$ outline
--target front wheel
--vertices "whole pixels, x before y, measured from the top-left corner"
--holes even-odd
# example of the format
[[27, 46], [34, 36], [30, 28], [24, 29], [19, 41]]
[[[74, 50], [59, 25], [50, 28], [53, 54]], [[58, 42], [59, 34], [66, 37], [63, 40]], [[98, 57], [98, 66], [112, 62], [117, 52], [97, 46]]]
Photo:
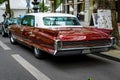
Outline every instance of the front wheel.
[[34, 48], [34, 53], [36, 58], [43, 59], [45, 56], [44, 52], [39, 49], [35, 47]]

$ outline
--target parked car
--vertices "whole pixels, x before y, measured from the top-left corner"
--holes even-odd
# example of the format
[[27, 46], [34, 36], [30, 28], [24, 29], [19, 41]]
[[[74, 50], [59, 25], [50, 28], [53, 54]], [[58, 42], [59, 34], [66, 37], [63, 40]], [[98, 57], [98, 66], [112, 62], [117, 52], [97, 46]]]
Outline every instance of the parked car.
[[81, 54], [92, 53], [108, 51], [111, 46], [112, 48], [112, 46], [114, 42], [114, 38], [109, 35], [106, 33], [96, 28], [84, 27], [80, 25], [80, 23], [76, 17], [76, 16], [70, 14], [54, 13], [29, 13], [24, 16], [21, 21], [21, 25], [10, 25], [9, 28], [10, 41], [12, 44], [16, 44], [16, 42], [22, 42], [22, 44], [25, 44], [30, 47], [33, 48], [35, 55], [38, 58], [43, 58], [45, 53], [47, 53], [51, 54], [55, 56], [66, 55], [72, 55]]
[[2, 25], [3, 23], [1, 21], [0, 26], [0, 34], [2, 31]]
[[1, 32], [3, 37], [7, 36], [8, 32], [7, 34], [8, 30], [7, 27], [8, 29], [8, 27], [11, 23], [11, 19], [10, 18], [6, 18], [6, 20], [5, 18], [2, 24], [2, 32]]
[[8, 27], [9, 25], [16, 24], [14, 25], [20, 24], [20, 18], [7, 18], [3, 21], [2, 26], [2, 31], [1, 32], [3, 37], [9, 36], [8, 35], [9, 32]]

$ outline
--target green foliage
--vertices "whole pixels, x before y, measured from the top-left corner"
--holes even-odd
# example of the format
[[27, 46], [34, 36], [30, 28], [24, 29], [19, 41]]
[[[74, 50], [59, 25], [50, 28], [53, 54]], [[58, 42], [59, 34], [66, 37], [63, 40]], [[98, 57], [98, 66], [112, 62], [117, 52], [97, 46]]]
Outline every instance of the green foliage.
[[41, 12], [45, 11], [43, 12], [47, 12], [49, 8], [48, 6], [45, 6], [45, 3], [43, 8], [43, 3], [39, 3], [39, 11]]
[[6, 0], [0, 0], [0, 4], [1, 4]]
[[64, 0], [55, 0], [55, 8], [57, 9], [62, 2]]

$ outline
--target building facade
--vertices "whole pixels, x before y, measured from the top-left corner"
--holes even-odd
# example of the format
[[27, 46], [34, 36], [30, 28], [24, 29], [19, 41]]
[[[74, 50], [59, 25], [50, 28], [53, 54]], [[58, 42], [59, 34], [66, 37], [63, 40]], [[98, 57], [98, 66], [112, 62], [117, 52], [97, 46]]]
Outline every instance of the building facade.
[[[90, 20], [91, 15], [94, 10], [95, 10], [96, 6], [96, 0], [63, 0], [64, 5], [63, 9], [64, 7], [64, 12], [67, 13], [73, 14], [76, 15], [79, 13], [80, 17], [82, 21], [89, 22]], [[71, 8], [72, 6], [73, 10], [72, 12]]]
[[[77, 13], [81, 13], [80, 14], [82, 21], [89, 22], [90, 22], [91, 17], [92, 13], [97, 13], [97, 11], [99, 3], [97, 2], [102, 2], [102, 0], [63, 0], [64, 5], [63, 6], [64, 10], [63, 8], [64, 12], [63, 10], [64, 13], [68, 13], [72, 14], [77, 15]], [[116, 7], [117, 17], [117, 21], [120, 22], [120, 0], [115, 0], [116, 2]], [[106, 4], [112, 1], [110, 0], [105, 0], [106, 2]], [[73, 8], [71, 11], [71, 6]], [[106, 6], [108, 6], [107, 4]]]
[[[27, 5], [26, 0], [10, 0], [10, 4], [11, 14], [12, 17], [19, 17], [21, 15], [27, 14], [26, 13], [28, 9], [26, 6]], [[4, 3], [0, 5], [0, 11], [1, 9], [0, 17], [1, 15], [0, 20], [3, 21], [3, 16], [2, 16], [6, 11], [6, 2], [4, 2]], [[30, 8], [32, 8], [32, 5], [30, 3]], [[12, 4], [15, 3], [17, 4]], [[18, 5], [18, 3], [19, 3], [19, 4]]]

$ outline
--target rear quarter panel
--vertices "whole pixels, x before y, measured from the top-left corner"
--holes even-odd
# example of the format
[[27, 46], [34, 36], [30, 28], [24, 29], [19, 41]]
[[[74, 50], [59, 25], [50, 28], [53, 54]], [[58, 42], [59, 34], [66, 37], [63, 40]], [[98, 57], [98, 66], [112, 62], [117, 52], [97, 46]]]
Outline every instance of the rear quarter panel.
[[32, 44], [30, 45], [32, 45], [39, 48], [41, 50], [45, 51], [49, 53], [53, 53], [54, 51], [54, 43], [56, 39], [56, 31], [51, 31], [53, 30], [39, 28], [35, 28], [32, 30], [32, 34], [28, 36], [30, 37], [29, 38], [32, 42]]

